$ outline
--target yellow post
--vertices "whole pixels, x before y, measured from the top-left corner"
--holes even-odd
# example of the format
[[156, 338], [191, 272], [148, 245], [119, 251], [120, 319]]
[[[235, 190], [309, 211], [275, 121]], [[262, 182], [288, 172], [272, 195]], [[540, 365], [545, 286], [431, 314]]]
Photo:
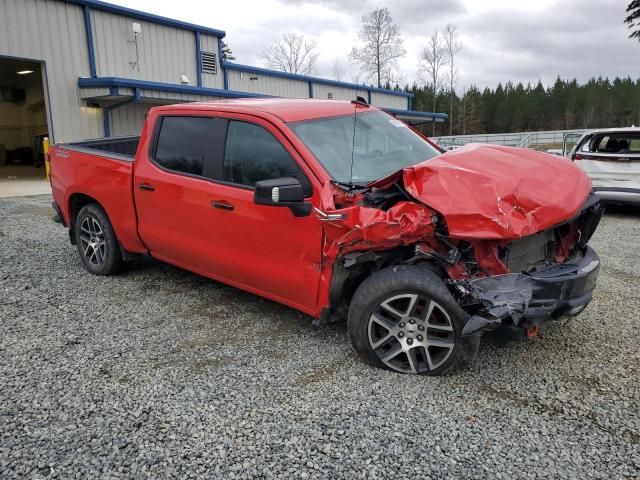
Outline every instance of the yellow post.
[[43, 149], [45, 164], [45, 170], [46, 178], [49, 179], [50, 175], [49, 149], [49, 141], [48, 137], [44, 137], [43, 142]]

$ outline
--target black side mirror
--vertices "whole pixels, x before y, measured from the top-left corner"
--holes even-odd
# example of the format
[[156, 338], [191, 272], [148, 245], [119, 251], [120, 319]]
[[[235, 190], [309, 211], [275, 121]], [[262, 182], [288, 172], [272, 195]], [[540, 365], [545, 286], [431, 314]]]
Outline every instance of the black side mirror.
[[311, 211], [311, 204], [304, 201], [304, 190], [299, 180], [292, 177], [283, 177], [285, 178], [270, 179], [257, 182], [255, 186], [254, 197], [255, 204], [283, 207], [288, 207], [296, 217], [301, 217], [310, 215]]

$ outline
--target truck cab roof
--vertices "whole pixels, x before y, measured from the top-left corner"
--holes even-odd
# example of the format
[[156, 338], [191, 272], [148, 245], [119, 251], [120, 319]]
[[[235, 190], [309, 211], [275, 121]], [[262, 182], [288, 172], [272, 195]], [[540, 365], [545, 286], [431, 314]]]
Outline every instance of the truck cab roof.
[[188, 110], [201, 111], [205, 110], [255, 114], [268, 114], [276, 116], [285, 123], [351, 114], [355, 111], [362, 112], [362, 111], [379, 110], [375, 107], [355, 104], [350, 101], [345, 101], [314, 99], [299, 99], [269, 98], [255, 99], [229, 99], [206, 102], [198, 102], [157, 107], [152, 110], [165, 114], [175, 111], [183, 111]]

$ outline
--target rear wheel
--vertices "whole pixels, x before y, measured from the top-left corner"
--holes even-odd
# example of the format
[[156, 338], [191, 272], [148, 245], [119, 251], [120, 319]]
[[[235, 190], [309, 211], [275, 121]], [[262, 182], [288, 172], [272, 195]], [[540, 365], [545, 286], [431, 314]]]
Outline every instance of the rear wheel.
[[479, 341], [477, 336], [461, 337], [460, 333], [469, 316], [462, 310], [439, 277], [425, 266], [396, 266], [377, 272], [364, 281], [355, 293], [349, 309], [348, 326], [350, 338], [354, 347], [365, 361], [373, 365], [403, 373], [434, 375], [445, 374], [460, 364], [472, 359], [477, 352]]
[[98, 275], [108, 275], [116, 273], [121, 270], [123, 262], [118, 242], [111, 224], [104, 210], [98, 204], [88, 204], [83, 207], [78, 214], [75, 221], [75, 236], [78, 249], [82, 261], [86, 269], [91, 273]]

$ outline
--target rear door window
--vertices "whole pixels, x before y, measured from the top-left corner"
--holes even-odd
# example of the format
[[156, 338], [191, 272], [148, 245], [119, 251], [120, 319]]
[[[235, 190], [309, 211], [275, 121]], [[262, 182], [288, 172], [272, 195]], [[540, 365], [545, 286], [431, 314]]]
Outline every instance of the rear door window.
[[629, 152], [632, 153], [636, 154], [640, 153], [640, 137], [634, 137], [629, 140]]
[[224, 159], [223, 180], [228, 182], [253, 188], [258, 181], [286, 177], [293, 177], [299, 179], [306, 195], [311, 195], [311, 186], [307, 179], [298, 166], [296, 162], [277, 139], [263, 127], [247, 122], [233, 120], [229, 122]]
[[166, 116], [162, 118], [157, 138], [154, 157], [154, 161], [161, 167], [178, 173], [215, 178], [221, 174], [220, 159], [223, 151], [227, 120], [209, 117], [175, 116]]
[[587, 142], [582, 146], [581, 151], [585, 152], [589, 152], [596, 153], [602, 148], [606, 145], [609, 137], [607, 136], [594, 136]]
[[589, 153], [612, 154], [620, 155], [629, 154], [635, 154], [640, 153], [640, 136], [636, 133], [625, 133], [617, 133], [596, 135], [584, 144], [580, 150], [582, 152]]

